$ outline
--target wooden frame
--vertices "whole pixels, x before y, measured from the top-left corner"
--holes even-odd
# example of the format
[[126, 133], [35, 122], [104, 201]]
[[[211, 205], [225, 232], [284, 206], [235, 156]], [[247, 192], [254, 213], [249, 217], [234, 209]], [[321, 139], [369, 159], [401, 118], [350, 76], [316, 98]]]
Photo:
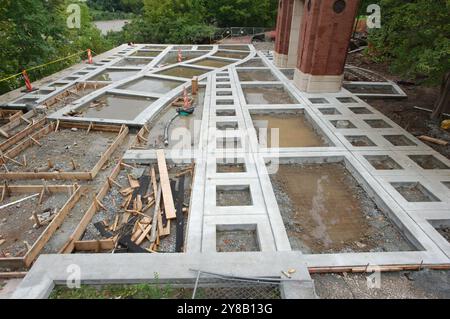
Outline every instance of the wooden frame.
[[[13, 180], [22, 179], [32, 179], [83, 180], [93, 180], [114, 152], [124, 140], [128, 134], [129, 130], [127, 126], [123, 125], [121, 126], [93, 124], [93, 123], [88, 124], [64, 122], [56, 121], [58, 122], [52, 122], [31, 135], [25, 134], [25, 133], [20, 136], [26, 139], [7, 151], [0, 159], [0, 165], [4, 164], [10, 159], [15, 157], [21, 153], [26, 149], [38, 143], [39, 139], [53, 132], [55, 132], [60, 128], [69, 128], [86, 129], [88, 133], [91, 131], [118, 132], [118, 136], [115, 140], [102, 155], [100, 159], [94, 167], [89, 172], [10, 172], [0, 173], [0, 179], [9, 179]], [[25, 137], [29, 135], [29, 139]]]
[[24, 257], [18, 257], [0, 258], [0, 267], [13, 268], [15, 269], [24, 267], [28, 268], [36, 259], [46, 244], [58, 228], [62, 225], [63, 221], [79, 200], [82, 194], [82, 187], [76, 185], [20, 185], [2, 186], [0, 187], [2, 195], [5, 191], [5, 186], [11, 194], [20, 194], [39, 193], [46, 189], [51, 193], [69, 193], [70, 196], [66, 203], [59, 210], [51, 222], [47, 226], [36, 241], [31, 247]]
[[150, 131], [146, 124], [141, 129], [137, 134], [131, 146], [131, 149], [145, 149], [145, 146], [142, 145], [145, 145], [148, 141], [148, 137], [150, 133]]
[[[29, 126], [31, 126], [35, 124], [35, 119], [32, 119], [38, 115], [38, 114], [36, 110], [32, 110], [24, 114], [20, 111], [10, 117], [10, 121], [2, 126], [0, 128], [0, 135], [1, 135], [8, 139], [13, 137], [21, 133], [25, 130], [29, 128]], [[8, 132], [12, 130], [23, 123], [23, 122], [27, 122], [27, 127], [23, 130], [12, 136]]]
[[[52, 97], [43, 103], [43, 104], [47, 108], [51, 108], [56, 104], [70, 95], [79, 95], [73, 90], [77, 90], [89, 88], [93, 88], [94, 90], [95, 91], [104, 87], [108, 85], [103, 83], [97, 82], [84, 82], [82, 83], [78, 83], [66, 89], [62, 92], [56, 96]], [[81, 98], [81, 96], [78, 97]]]
[[7, 140], [0, 144], [0, 151], [4, 152], [8, 150], [13, 146], [20, 142], [20, 141], [28, 136], [33, 132], [34, 132], [38, 129], [42, 128], [45, 124], [46, 122], [45, 118], [43, 118], [35, 123], [28, 126], [24, 129], [16, 134], [12, 136]]

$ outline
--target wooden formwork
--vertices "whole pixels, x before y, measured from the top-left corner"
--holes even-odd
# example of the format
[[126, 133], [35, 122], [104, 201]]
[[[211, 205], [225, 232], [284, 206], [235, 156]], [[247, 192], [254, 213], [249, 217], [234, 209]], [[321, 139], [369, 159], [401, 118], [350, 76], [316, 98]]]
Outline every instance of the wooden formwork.
[[[13, 134], [9, 132], [13, 130], [22, 124], [26, 124], [27, 126], [24, 130], [38, 121], [34, 118], [37, 117], [38, 113], [36, 110], [32, 110], [24, 114], [22, 111], [15, 111], [14, 115], [10, 116], [9, 119], [8, 123], [7, 123], [0, 127], [0, 135], [1, 135], [6, 138], [10, 138], [15, 134]], [[0, 110], [0, 112], [5, 112], [5, 110]], [[16, 135], [20, 133], [22, 132], [18, 132]]]
[[57, 213], [41, 234], [37, 240], [23, 257], [8, 257], [0, 258], [0, 267], [11, 268], [18, 269], [16, 268], [30, 267], [54, 233], [62, 224], [64, 220], [80, 198], [82, 193], [82, 188], [76, 184], [74, 185], [5, 185], [0, 187], [3, 201], [6, 193], [13, 195], [29, 194], [49, 192], [50, 193], [66, 193], [70, 195], [69, 199]]
[[144, 149], [148, 141], [148, 138], [150, 131], [146, 124], [144, 125], [138, 133], [131, 146], [131, 149]]
[[101, 156], [96, 165], [89, 172], [63, 172], [59, 171], [55, 172], [4, 172], [0, 173], [0, 179], [20, 180], [31, 179], [42, 179], [73, 180], [90, 180], [94, 179], [101, 169], [124, 140], [128, 134], [129, 130], [125, 125], [120, 126], [108, 125], [75, 123], [58, 121], [52, 122], [31, 135], [25, 134], [21, 134], [23, 140], [14, 147], [3, 153], [0, 157], [0, 165], [4, 165], [9, 161], [14, 161], [13, 158], [19, 155], [26, 149], [35, 145], [40, 145], [39, 139], [54, 132], [56, 133], [60, 128], [74, 128], [87, 130], [87, 134], [91, 131], [117, 132], [118, 136], [115, 140]]
[[80, 98], [83, 96], [79, 94], [78, 93], [79, 90], [90, 89], [96, 90], [102, 88], [106, 86], [106, 84], [98, 82], [85, 82], [81, 83], [78, 83], [75, 85], [68, 88], [59, 94], [55, 96], [52, 97], [43, 103], [43, 105], [47, 108], [51, 108], [56, 104], [62, 102], [64, 102], [68, 97], [72, 97], [74, 96]]
[[30, 135], [37, 130], [41, 128], [45, 125], [47, 119], [43, 118], [42, 119], [35, 122], [34, 121], [24, 129], [16, 134], [8, 138], [7, 140], [0, 144], [0, 151], [5, 152], [25, 138]]

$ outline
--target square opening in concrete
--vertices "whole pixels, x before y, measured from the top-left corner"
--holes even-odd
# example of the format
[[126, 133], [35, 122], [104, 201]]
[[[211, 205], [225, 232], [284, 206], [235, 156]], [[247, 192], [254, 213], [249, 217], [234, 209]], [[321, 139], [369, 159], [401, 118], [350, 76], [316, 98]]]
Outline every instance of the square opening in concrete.
[[440, 170], [445, 169], [450, 169], [447, 165], [442, 162], [432, 155], [408, 155], [409, 158], [422, 168], [428, 170], [436, 169]]
[[216, 252], [241, 252], [260, 251], [260, 250], [257, 232], [257, 224], [243, 224], [241, 225], [238, 224], [234, 225], [216, 225]]
[[446, 219], [448, 220], [428, 220], [428, 221], [436, 230], [440, 235], [450, 243], [450, 219]]
[[221, 131], [232, 130], [237, 130], [238, 128], [238, 122], [232, 121], [234, 122], [217, 122], [216, 125], [217, 130], [223, 130]]
[[294, 79], [294, 75], [295, 69], [280, 69], [280, 70], [289, 80], [293, 80]]
[[246, 51], [250, 51], [250, 49], [248, 45], [219, 45], [219, 49], [228, 50]]
[[169, 76], [184, 78], [190, 79], [196, 76], [200, 76], [210, 71], [202, 69], [201, 69], [182, 66], [177, 66], [156, 73], [159, 74]]
[[267, 67], [267, 65], [261, 60], [263, 59], [256, 58], [255, 59], [251, 59], [246, 62], [243, 63], [238, 66], [240, 67]]
[[144, 77], [124, 85], [118, 88], [126, 90], [143, 92], [152, 93], [165, 94], [184, 83], [185, 82], [157, 78], [153, 77]]
[[450, 182], [442, 182], [442, 184], [450, 190]]
[[373, 141], [366, 136], [362, 135], [363, 136], [345, 136], [346, 139], [355, 147], [373, 147], [377, 146]]
[[330, 102], [327, 99], [323, 98], [309, 98], [309, 101], [313, 104], [327, 104]]
[[229, 83], [230, 81], [230, 80], [229, 76], [225, 76], [227, 77], [217, 77], [216, 80], [217, 83]]
[[108, 69], [104, 71], [93, 77], [89, 78], [89, 81], [113, 81], [111, 82], [119, 81], [132, 76], [136, 74], [139, 71], [133, 70], [114, 70]]
[[216, 161], [216, 172], [219, 173], [244, 173], [247, 171], [244, 159], [242, 158], [218, 158]]
[[236, 116], [236, 112], [235, 110], [219, 109], [220, 110], [216, 110], [216, 116], [221, 117], [223, 117]]
[[272, 87], [264, 86], [242, 86], [245, 97], [247, 104], [254, 104], [258, 105], [265, 104], [298, 104], [298, 101], [292, 97], [290, 93], [282, 86], [270, 86]]
[[216, 91], [216, 96], [232, 96], [232, 91]]
[[276, 174], [270, 175], [275, 194], [292, 249], [311, 254], [365, 252], [400, 251], [408, 251], [414, 249], [396, 226], [380, 209], [352, 175], [342, 162], [320, 164], [281, 164]]
[[367, 155], [363, 157], [376, 169], [379, 170], [402, 170], [403, 168], [394, 160], [389, 156], [387, 155]]
[[350, 97], [337, 97], [336, 99], [340, 102], [344, 104], [354, 103], [358, 103], [357, 102], [354, 98]]
[[253, 202], [249, 185], [233, 185], [229, 186], [216, 186], [216, 206], [222, 206], [220, 207], [229, 206], [252, 206]]
[[231, 89], [231, 84], [216, 84], [216, 88], [221, 89]]
[[410, 140], [410, 139], [403, 135], [384, 135], [383, 137], [393, 145], [396, 146], [417, 146], [417, 144]]
[[214, 56], [226, 58], [237, 59], [239, 60], [243, 59], [249, 55], [249, 53], [247, 52], [233, 52], [223, 51], [219, 51], [212, 56]]
[[268, 148], [275, 148], [279, 147], [283, 148], [288, 147], [319, 147], [328, 146], [328, 144], [324, 138], [316, 130], [304, 113], [300, 112], [291, 112], [287, 111], [283, 112], [272, 112], [252, 111], [251, 115], [258, 139], [259, 144], [263, 147], [267, 145]]
[[396, 182], [390, 184], [409, 202], [440, 202], [439, 198], [435, 196], [426, 188], [419, 182]]
[[218, 68], [222, 68], [229, 65], [233, 63], [235, 63], [235, 61], [229, 60], [225, 60], [209, 58], [206, 58], [190, 64], [196, 65], [209, 67]]
[[237, 71], [239, 79], [242, 82], [263, 81], [278, 81], [278, 80], [270, 70], [271, 69], [257, 69], [253, 70], [239, 70]]
[[349, 110], [356, 114], [373, 114], [373, 112], [371, 112], [368, 108], [364, 107], [349, 107]]
[[232, 99], [217, 99], [216, 101], [216, 105], [232, 105], [234, 104], [234, 100]]
[[225, 149], [230, 150], [243, 148], [242, 147], [241, 139], [238, 137], [218, 137], [216, 141], [216, 148], [219, 149]]
[[353, 129], [357, 127], [350, 121], [346, 120], [345, 120], [333, 120], [329, 122], [335, 127], [339, 129]]
[[319, 108], [318, 110], [324, 115], [341, 115], [341, 113], [335, 108]]
[[376, 119], [372, 120], [364, 120], [370, 127], [375, 128], [392, 128], [392, 126], [385, 121], [380, 119]]
[[159, 55], [162, 51], [149, 51], [139, 50], [132, 54], [132, 56], [152, 57], [155, 57]]
[[88, 118], [115, 119], [122, 120], [133, 120], [156, 100], [155, 98], [149, 98], [137, 97], [122, 95], [111, 94], [107, 93], [97, 98], [87, 104], [76, 110], [76, 114], [71, 113], [65, 114], [74, 116], [76, 115]]
[[114, 66], [127, 67], [143, 67], [149, 64], [152, 60], [153, 59], [147, 58], [123, 58], [118, 62], [114, 64]]

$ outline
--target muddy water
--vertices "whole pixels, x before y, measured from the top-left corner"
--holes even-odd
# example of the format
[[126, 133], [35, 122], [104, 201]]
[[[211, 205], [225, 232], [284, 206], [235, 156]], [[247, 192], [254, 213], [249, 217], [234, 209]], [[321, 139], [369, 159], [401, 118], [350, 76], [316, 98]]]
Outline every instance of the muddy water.
[[193, 77], [202, 75], [208, 72], [207, 70], [198, 69], [186, 67], [174, 67], [158, 73], [162, 75], [178, 77], [191, 79]]
[[243, 59], [249, 55], [249, 53], [247, 53], [241, 52], [243, 53], [237, 52], [232, 52], [218, 51], [214, 56], [222, 57], [226, 58], [239, 59]]
[[140, 113], [153, 103], [157, 99], [143, 98], [139, 99], [131, 97], [108, 95], [94, 101], [88, 107], [84, 108], [83, 117], [92, 118], [117, 119], [126, 120], [132, 120], [137, 117]]
[[113, 82], [122, 80], [123, 79], [130, 77], [137, 73], [137, 71], [114, 71], [108, 70], [110, 71], [105, 71], [89, 79], [91, 81], [113, 81]]
[[140, 91], [150, 93], [157, 93], [164, 94], [168, 92], [182, 84], [182, 82], [146, 77], [147, 78], [140, 79], [129, 84], [125, 85], [119, 88], [134, 91]]
[[191, 63], [194, 65], [204, 66], [217, 68], [221, 68], [226, 66], [232, 63], [234, 63], [234, 61], [227, 61], [212, 59], [208, 58], [199, 61], [195, 63]]
[[132, 66], [143, 67], [150, 63], [153, 60], [149, 59], [142, 58], [138, 59], [139, 58], [133, 59], [129, 59], [125, 58], [113, 65], [116, 66], [127, 67]]
[[243, 87], [245, 97], [248, 104], [297, 104], [298, 102], [293, 98], [283, 88], [273, 87]]
[[[178, 60], [178, 51], [168, 53], [161, 61], [160, 64], [174, 64], [179, 63]], [[205, 54], [204, 52], [198, 52], [194, 51], [190, 52], [182, 51], [182, 61], [185, 62], [201, 56]]]
[[277, 174], [271, 176], [272, 181], [279, 206], [292, 248], [307, 253], [330, 253], [353, 252], [386, 251], [399, 251], [410, 250], [411, 246], [406, 241], [394, 225], [388, 220], [347, 171], [343, 165], [339, 163], [332, 164], [281, 165]]
[[439, 199], [427, 190], [422, 184], [418, 183], [412, 183], [407, 182], [403, 183], [392, 183], [392, 186], [409, 202], [439, 202]]
[[252, 59], [248, 61], [239, 65], [239, 67], [267, 67], [267, 65], [260, 59]]
[[[286, 113], [282, 114], [253, 114], [252, 117], [253, 121], [258, 137], [260, 144], [265, 144], [265, 139], [264, 137], [267, 133], [267, 147], [317, 147], [326, 146], [327, 144], [320, 135], [315, 132], [312, 126], [306, 119], [304, 115], [300, 114], [293, 114]], [[271, 129], [279, 129], [279, 141], [277, 141], [276, 132]]]
[[238, 71], [238, 74], [240, 81], [276, 81], [278, 80], [273, 74], [270, 70], [256, 70], [248, 71], [240, 70], [242, 71]]

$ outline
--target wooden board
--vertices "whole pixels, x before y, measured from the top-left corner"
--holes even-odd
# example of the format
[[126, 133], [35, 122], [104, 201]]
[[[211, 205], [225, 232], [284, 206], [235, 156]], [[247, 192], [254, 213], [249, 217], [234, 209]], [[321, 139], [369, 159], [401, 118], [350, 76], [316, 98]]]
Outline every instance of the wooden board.
[[115, 245], [115, 243], [113, 239], [107, 239], [105, 240], [99, 240], [81, 241], [77, 241], [74, 243], [75, 247], [75, 251], [91, 251], [98, 252], [104, 250], [110, 250], [114, 249]]
[[156, 152], [158, 164], [158, 167], [162, 192], [164, 202], [164, 206], [165, 214], [167, 219], [176, 219], [176, 212], [175, 208], [171, 189], [170, 185], [170, 181], [167, 168], [164, 150], [157, 150]]

